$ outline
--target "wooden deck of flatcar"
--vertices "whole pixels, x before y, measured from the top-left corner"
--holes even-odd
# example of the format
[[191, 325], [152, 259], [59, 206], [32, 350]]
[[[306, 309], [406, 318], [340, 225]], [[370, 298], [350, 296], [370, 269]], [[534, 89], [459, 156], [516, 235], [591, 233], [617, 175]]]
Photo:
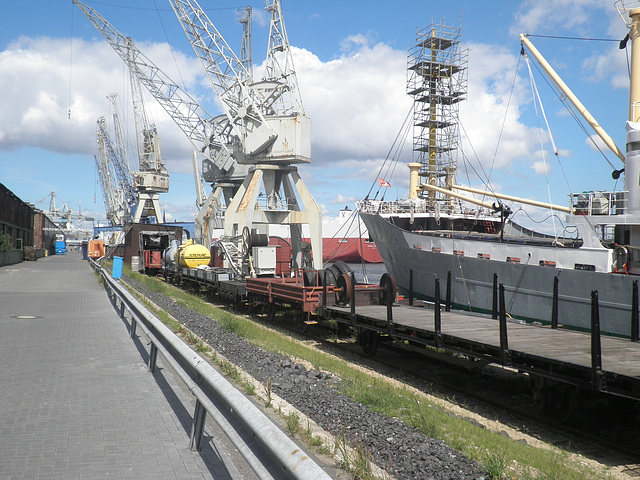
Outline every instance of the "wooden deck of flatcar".
[[640, 398], [640, 343], [607, 336], [599, 336], [596, 346], [590, 333], [510, 321], [506, 321], [506, 335], [501, 335], [500, 321], [490, 316], [465, 312], [440, 311], [440, 330], [437, 336], [435, 309], [431, 307], [414, 307], [403, 305], [394, 305], [391, 309], [391, 322], [387, 321], [387, 305], [357, 305], [354, 313], [349, 306], [327, 306], [322, 309], [324, 316], [355, 327], [413, 345], [432, 346], [482, 359], [585, 388], [603, 391], [632, 398]]

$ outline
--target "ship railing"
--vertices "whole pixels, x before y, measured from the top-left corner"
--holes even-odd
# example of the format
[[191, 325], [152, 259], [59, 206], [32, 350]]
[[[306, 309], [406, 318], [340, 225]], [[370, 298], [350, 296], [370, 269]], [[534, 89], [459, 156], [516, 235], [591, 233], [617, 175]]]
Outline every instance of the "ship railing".
[[575, 215], [621, 215], [625, 213], [627, 197], [624, 191], [611, 192], [599, 191], [592, 191], [573, 194], [570, 194], [570, 204]]
[[356, 202], [357, 207], [360, 212], [365, 213], [385, 215], [385, 214], [402, 215], [420, 214], [425, 213], [447, 215], [454, 215], [458, 214], [468, 216], [473, 215], [486, 216], [492, 214], [487, 210], [482, 208], [478, 209], [470, 209], [466, 207], [462, 208], [458, 205], [450, 202], [441, 202], [435, 203], [426, 199], [421, 199], [417, 201], [409, 203], [406, 201], [389, 201], [367, 200]]

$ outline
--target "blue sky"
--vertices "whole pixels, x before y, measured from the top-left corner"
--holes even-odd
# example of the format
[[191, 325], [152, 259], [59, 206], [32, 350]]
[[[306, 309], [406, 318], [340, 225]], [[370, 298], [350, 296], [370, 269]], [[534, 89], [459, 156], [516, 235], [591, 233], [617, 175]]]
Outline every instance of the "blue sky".
[[[542, 121], [535, 113], [527, 68], [521, 60], [513, 93], [512, 88], [520, 51], [519, 32], [556, 36], [622, 39], [626, 32], [611, 0], [485, 0], [337, 1], [281, 0], [304, 105], [313, 123], [312, 164], [300, 167], [300, 173], [326, 215], [335, 216], [338, 210], [367, 194], [412, 102], [406, 94], [406, 49], [415, 40], [416, 32], [435, 21], [462, 26], [462, 41], [469, 50], [469, 99], [461, 106], [465, 156], [492, 172], [493, 189], [506, 193], [566, 205], [568, 192], [614, 189], [610, 166], [586, 141], [584, 135], [539, 75], [536, 79], [562, 163], [551, 155], [547, 133], [538, 134]], [[112, 114], [106, 96], [117, 91], [121, 101], [120, 113], [132, 146], [134, 141], [127, 71], [120, 60], [71, 0], [31, 0], [4, 3], [0, 36], [0, 91], [4, 97], [0, 111], [0, 181], [25, 201], [35, 203], [53, 193], [73, 210], [104, 219], [104, 206], [94, 164], [96, 118]], [[627, 55], [615, 43], [535, 38], [534, 43], [623, 150], [627, 110]], [[133, 37], [140, 49], [177, 82], [182, 77], [188, 91], [212, 114], [218, 114], [214, 93], [166, 0], [88, 0], [84, 3], [96, 9], [124, 34]], [[151, 119], [158, 127], [163, 155], [172, 180], [170, 192], [159, 197], [168, 219], [191, 221], [195, 211], [195, 193], [191, 164], [192, 145], [152, 98], [146, 100]], [[253, 9], [253, 63], [263, 63], [269, 26], [262, 1], [230, 2], [200, 0], [201, 5], [228, 42], [239, 53], [241, 33], [236, 11], [250, 4]], [[386, 199], [406, 196], [408, 170], [401, 164], [395, 170]], [[459, 181], [466, 184], [471, 165], [459, 162]], [[403, 149], [402, 164], [411, 161], [410, 148]], [[616, 169], [623, 165], [613, 154], [606, 154]], [[478, 178], [468, 177], [473, 186], [482, 186]], [[546, 148], [546, 169], [539, 149]], [[131, 163], [135, 164], [134, 147], [129, 147]], [[47, 209], [48, 198], [37, 206]], [[511, 104], [505, 121], [505, 108]]]

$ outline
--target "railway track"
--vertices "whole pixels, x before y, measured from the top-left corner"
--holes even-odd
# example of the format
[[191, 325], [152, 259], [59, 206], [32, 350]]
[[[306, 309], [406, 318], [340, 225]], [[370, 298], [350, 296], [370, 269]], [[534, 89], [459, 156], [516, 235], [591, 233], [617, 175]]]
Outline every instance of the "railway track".
[[[303, 322], [303, 317], [288, 312], [275, 314], [271, 311], [262, 312], [259, 308], [249, 312], [254, 319], [266, 325], [275, 324], [289, 330], [290, 334], [337, 349], [345, 359], [360, 364], [422, 391], [436, 391], [441, 398], [452, 398], [479, 416], [495, 421], [547, 444], [559, 447], [566, 451], [578, 453], [605, 465], [618, 465], [617, 470], [632, 476], [640, 476], [638, 436], [640, 422], [635, 418], [638, 414], [633, 404], [617, 403], [613, 406], [597, 398], [585, 399], [583, 408], [577, 410], [576, 418], [566, 425], [559, 425], [544, 417], [536, 405], [530, 392], [527, 377], [511, 370], [459, 357], [446, 356], [423, 350], [420, 354], [386, 343], [381, 344], [381, 352], [374, 359], [364, 354], [354, 341], [344, 341], [349, 336], [343, 334], [341, 341], [332, 340], [339, 330], [323, 324], [313, 325]], [[237, 313], [248, 313], [246, 308], [240, 309], [234, 304]]]
[[452, 356], [425, 349], [419, 352], [414, 348], [408, 348], [391, 343], [382, 343], [378, 354], [374, 357], [367, 356], [355, 341], [330, 341], [337, 331], [320, 325], [309, 328], [302, 322], [292, 322], [286, 318], [276, 316], [275, 320], [281, 328], [289, 329], [292, 333], [323, 344], [344, 352], [344, 358], [348, 360], [354, 357], [356, 362], [419, 390], [433, 392], [443, 398], [454, 399], [456, 403], [484, 418], [495, 421], [543, 442], [586, 457], [608, 465], [618, 465], [618, 470], [634, 477], [640, 477], [640, 405], [628, 399], [613, 400], [609, 395], [585, 394], [571, 419], [561, 424], [548, 418], [536, 404], [530, 388], [528, 376], [511, 369], [459, 356]]

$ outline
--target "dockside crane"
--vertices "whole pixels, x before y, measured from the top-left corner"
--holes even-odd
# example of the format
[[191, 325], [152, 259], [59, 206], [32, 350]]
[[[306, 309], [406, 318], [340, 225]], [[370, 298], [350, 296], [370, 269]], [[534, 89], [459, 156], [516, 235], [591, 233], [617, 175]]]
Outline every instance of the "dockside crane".
[[[245, 228], [263, 230], [270, 224], [289, 224], [291, 235], [294, 267], [306, 266], [308, 259], [303, 259], [302, 224], [309, 226], [314, 268], [322, 268], [321, 212], [293, 164], [309, 163], [311, 159], [311, 121], [305, 114], [299, 92], [279, 0], [270, 1], [266, 8], [271, 14], [270, 36], [267, 63], [267, 73], [262, 81], [254, 81], [242, 62], [235, 54], [195, 0], [169, 0], [171, 5], [218, 96], [227, 119], [223, 124], [230, 129], [229, 136], [234, 147], [232, 154], [238, 163], [250, 166], [248, 175], [227, 206], [224, 218], [225, 236], [232, 237], [239, 235]], [[266, 205], [258, 204], [261, 185], [264, 189]]]
[[225, 123], [226, 119], [224, 115], [214, 118], [178, 84], [172, 80], [144, 54], [94, 9], [77, 0], [73, 0], [76, 4], [149, 92], [160, 104], [193, 144], [196, 149], [204, 155], [201, 174], [203, 180], [214, 187], [204, 202], [197, 206], [201, 209], [195, 219], [195, 239], [201, 243], [208, 245], [211, 239], [214, 228], [222, 228], [222, 214], [225, 202], [232, 198], [248, 173], [248, 165], [239, 165], [231, 154], [233, 146], [228, 135], [229, 131]]
[[109, 161], [107, 151], [106, 142], [104, 136], [107, 131], [104, 117], [100, 117], [97, 121], [97, 128], [96, 133], [98, 148], [98, 154], [94, 156], [100, 184], [103, 195], [107, 220], [110, 226], [120, 226], [130, 220], [130, 213], [124, 195], [124, 191], [119, 188], [115, 172], [113, 169], [113, 163]]
[[[169, 175], [162, 161], [159, 141], [156, 126], [150, 124], [147, 117], [140, 80], [130, 68], [130, 79], [139, 162], [139, 171], [133, 171], [134, 185], [138, 194], [138, 203], [133, 220], [136, 224], [144, 217], [155, 216], [157, 221], [160, 222], [161, 214], [159, 199], [159, 193], [165, 193], [169, 191]], [[131, 58], [135, 53], [133, 40], [129, 38], [129, 54]]]
[[100, 117], [97, 121], [97, 129], [96, 133], [100, 160], [96, 157], [103, 193], [105, 200], [106, 216], [112, 226], [129, 224], [133, 219], [131, 212], [139, 202], [138, 193], [134, 185], [134, 179], [129, 165], [124, 137], [119, 118], [117, 103], [118, 97], [116, 93], [107, 96], [113, 107], [113, 121], [115, 141], [110, 136], [106, 123], [105, 117]]
[[[73, 0], [145, 86], [195, 144], [205, 145], [199, 149], [208, 157], [203, 163], [202, 176], [214, 188], [196, 218], [196, 231], [208, 240], [222, 209], [221, 198], [223, 194], [227, 205], [224, 215], [225, 236], [236, 239], [255, 227], [263, 230], [270, 224], [289, 224], [291, 231], [294, 268], [303, 266], [302, 224], [309, 224], [314, 268], [322, 268], [321, 212], [293, 164], [310, 162], [310, 121], [303, 111], [292, 66], [283, 68], [281, 59], [291, 59], [279, 1], [268, 3], [272, 23], [269, 54], [274, 67], [268, 77], [257, 82], [227, 44], [196, 2], [176, 1], [170, 2], [219, 97], [225, 114], [213, 118], [196, 102], [137, 49], [132, 57], [127, 40], [93, 9]], [[257, 204], [259, 195], [266, 198], [266, 205]], [[266, 193], [259, 192], [262, 184]]]

